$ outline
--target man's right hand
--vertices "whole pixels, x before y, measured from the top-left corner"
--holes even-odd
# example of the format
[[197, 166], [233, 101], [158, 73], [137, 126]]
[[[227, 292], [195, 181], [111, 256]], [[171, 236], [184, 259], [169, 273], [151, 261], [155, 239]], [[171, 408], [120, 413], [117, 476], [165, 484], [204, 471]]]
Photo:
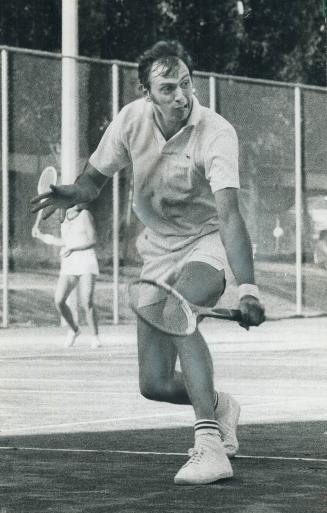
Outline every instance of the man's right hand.
[[82, 195], [78, 184], [73, 184], [71, 185], [64, 185], [60, 186], [50, 185], [51, 190], [35, 197], [31, 200], [33, 213], [43, 210], [42, 215], [42, 219], [46, 219], [52, 215], [57, 209], [60, 209], [60, 220], [62, 223], [65, 218], [67, 208], [68, 209], [83, 201]]

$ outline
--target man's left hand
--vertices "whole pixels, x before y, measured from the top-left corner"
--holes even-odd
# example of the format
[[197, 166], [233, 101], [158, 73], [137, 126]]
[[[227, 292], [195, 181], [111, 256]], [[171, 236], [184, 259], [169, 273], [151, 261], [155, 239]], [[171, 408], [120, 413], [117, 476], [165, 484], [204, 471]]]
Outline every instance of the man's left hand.
[[250, 295], [246, 295], [241, 298], [239, 307], [241, 311], [242, 315], [242, 322], [239, 324], [246, 329], [249, 329], [250, 326], [258, 326], [265, 321], [265, 309], [263, 304], [255, 297]]

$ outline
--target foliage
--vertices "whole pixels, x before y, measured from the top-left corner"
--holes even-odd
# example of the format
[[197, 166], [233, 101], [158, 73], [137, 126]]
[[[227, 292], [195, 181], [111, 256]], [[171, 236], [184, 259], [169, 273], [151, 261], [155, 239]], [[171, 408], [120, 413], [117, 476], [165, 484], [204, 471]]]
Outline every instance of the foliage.
[[[326, 85], [326, 59], [325, 55], [326, 33], [319, 0], [289, 0], [286, 5], [285, 0], [244, 0], [244, 16], [238, 13], [236, 0], [153, 0], [149, 3], [142, 0], [79, 0], [80, 55], [134, 61], [142, 51], [157, 40], [163, 38], [176, 38], [185, 44], [194, 57], [196, 68], [220, 73], [242, 75], [252, 77]], [[2, 0], [0, 11], [0, 44], [54, 51], [60, 51], [61, 43], [60, 26], [61, 0]]]
[[38, 0], [2, 0], [0, 7], [0, 44], [28, 48], [51, 51], [59, 51], [61, 38], [60, 34], [61, 20], [61, 0], [50, 0], [46, 1]]

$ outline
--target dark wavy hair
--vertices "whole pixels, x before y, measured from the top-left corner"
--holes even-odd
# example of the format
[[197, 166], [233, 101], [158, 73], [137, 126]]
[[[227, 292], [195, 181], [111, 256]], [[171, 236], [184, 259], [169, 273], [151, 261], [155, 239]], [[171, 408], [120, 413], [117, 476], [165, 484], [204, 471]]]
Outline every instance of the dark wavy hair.
[[139, 80], [142, 86], [147, 89], [150, 89], [150, 82], [149, 78], [153, 63], [157, 61], [158, 63], [164, 65], [165, 69], [165, 75], [169, 74], [171, 70], [177, 67], [179, 59], [184, 62], [192, 77], [193, 67], [192, 58], [179, 41], [171, 40], [169, 41], [159, 41], [141, 55], [138, 61], [138, 72]]

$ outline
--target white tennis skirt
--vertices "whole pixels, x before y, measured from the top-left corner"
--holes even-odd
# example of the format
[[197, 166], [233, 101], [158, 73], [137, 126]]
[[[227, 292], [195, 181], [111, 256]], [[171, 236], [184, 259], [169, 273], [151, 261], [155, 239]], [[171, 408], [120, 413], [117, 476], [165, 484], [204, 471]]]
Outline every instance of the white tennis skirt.
[[78, 251], [74, 251], [67, 257], [63, 257], [61, 260], [61, 265], [60, 274], [69, 275], [75, 275], [92, 274], [99, 275], [99, 268], [95, 250], [92, 248], [84, 250]]

